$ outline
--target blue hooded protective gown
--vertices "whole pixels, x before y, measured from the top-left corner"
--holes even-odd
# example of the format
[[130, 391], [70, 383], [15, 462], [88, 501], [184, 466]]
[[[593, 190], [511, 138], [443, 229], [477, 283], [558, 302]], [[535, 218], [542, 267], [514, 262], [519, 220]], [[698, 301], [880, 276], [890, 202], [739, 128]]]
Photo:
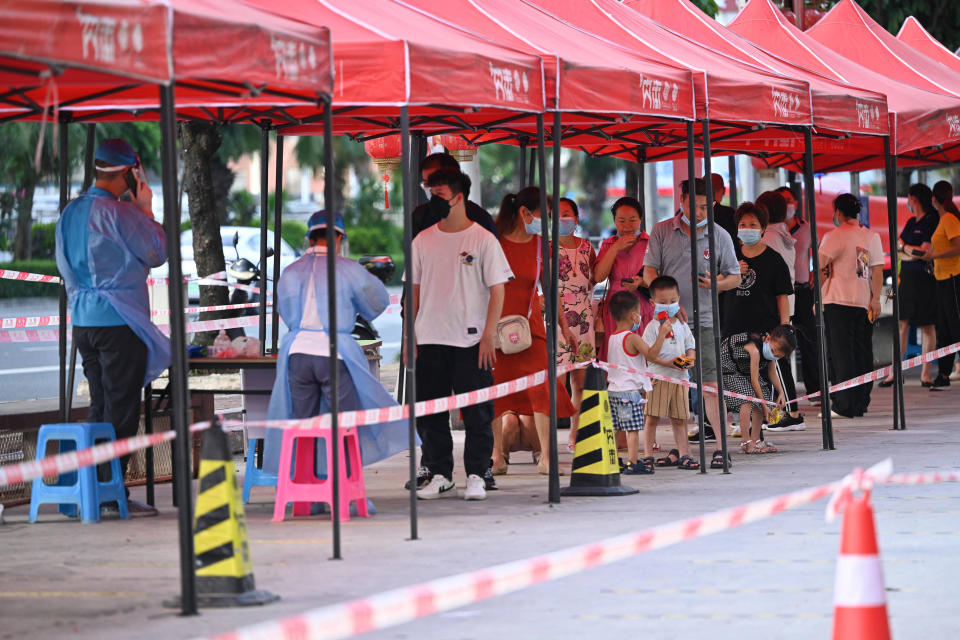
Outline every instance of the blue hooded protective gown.
[[56, 226], [56, 261], [70, 300], [71, 322], [74, 326], [129, 326], [147, 347], [148, 355], [144, 385], [156, 379], [170, 364], [170, 341], [151, 321], [146, 280], [150, 269], [164, 264], [167, 260], [163, 227], [140, 211], [135, 204], [118, 200], [113, 194], [96, 186], [66, 206]]
[[[371, 321], [382, 313], [389, 303], [389, 295], [381, 282], [355, 261], [336, 257], [338, 352], [350, 374], [351, 381], [340, 379], [340, 385], [353, 382], [364, 410], [397, 405], [396, 401], [372, 374], [363, 350], [350, 334], [358, 314]], [[278, 311], [289, 332], [280, 340], [276, 377], [268, 409], [268, 419], [290, 419], [292, 415], [292, 402], [288, 378], [288, 361], [292, 343], [300, 331], [311, 331], [301, 327], [308, 289], [313, 288], [317, 316], [326, 328], [328, 321], [327, 257], [325, 253], [310, 251], [285, 269], [278, 284]], [[358, 432], [363, 464], [368, 465], [396, 454], [407, 447], [406, 420], [388, 423], [360, 426]], [[267, 429], [264, 449], [263, 470], [277, 473], [282, 435], [281, 429]], [[325, 398], [322, 403], [322, 411], [330, 412]]]

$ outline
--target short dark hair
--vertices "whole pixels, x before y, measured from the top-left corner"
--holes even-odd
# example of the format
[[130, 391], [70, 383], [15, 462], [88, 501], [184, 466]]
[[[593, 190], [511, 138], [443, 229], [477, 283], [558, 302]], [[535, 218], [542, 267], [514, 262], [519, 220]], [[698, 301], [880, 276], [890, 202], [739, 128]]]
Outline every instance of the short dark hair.
[[658, 292], [656, 291], [675, 289], [679, 291], [679, 285], [676, 279], [670, 276], [662, 275], [654, 279], [649, 285], [649, 290], [651, 294]]
[[756, 204], [766, 208], [769, 218], [769, 223], [773, 224], [783, 222], [786, 218], [786, 212], [787, 206], [786, 201], [780, 193], [773, 191], [768, 191], [763, 193], [757, 198]]
[[735, 213], [735, 223], [739, 225], [741, 218], [747, 215], [754, 215], [764, 230], [768, 226], [770, 219], [766, 208], [760, 204], [748, 201], [744, 201], [738, 208]]
[[559, 202], [564, 202], [570, 205], [571, 209], [573, 212], [575, 218], [579, 221], [580, 215], [579, 208], [577, 204], [573, 199], [566, 197], [559, 198]]
[[783, 343], [787, 350], [783, 357], [785, 357], [794, 351], [797, 347], [798, 343], [796, 330], [794, 326], [790, 324], [782, 324], [772, 329], [769, 334], [771, 340], [777, 340]]
[[[701, 178], [694, 178], [694, 195], [701, 195], [705, 196], [707, 192], [705, 181]], [[690, 179], [680, 182], [681, 196], [687, 196], [690, 192], [689, 187]]]
[[438, 152], [427, 156], [421, 162], [420, 167], [420, 171], [438, 169], [450, 169], [460, 171], [460, 166], [458, 161], [451, 155], [445, 152]]
[[624, 206], [632, 208], [637, 212], [639, 218], [643, 219], [644, 213], [643, 205], [635, 198], [628, 196], [624, 196], [615, 201], [610, 210], [615, 217], [617, 209]]
[[471, 183], [470, 177], [456, 169], [442, 168], [432, 173], [427, 181], [428, 187], [447, 186], [454, 195], [463, 194], [465, 199], [469, 198]]
[[774, 190], [775, 193], [781, 193], [779, 194], [789, 193], [795, 201], [800, 201], [797, 195], [791, 187], [787, 186], [781, 186]]
[[862, 208], [861, 200], [850, 193], [844, 193], [839, 195], [834, 199], [833, 204], [834, 208], [847, 218], [858, 218]]
[[639, 306], [640, 302], [636, 295], [628, 291], [622, 290], [612, 295], [609, 302], [609, 309], [611, 314], [615, 320], [620, 321], [627, 317], [627, 315]]

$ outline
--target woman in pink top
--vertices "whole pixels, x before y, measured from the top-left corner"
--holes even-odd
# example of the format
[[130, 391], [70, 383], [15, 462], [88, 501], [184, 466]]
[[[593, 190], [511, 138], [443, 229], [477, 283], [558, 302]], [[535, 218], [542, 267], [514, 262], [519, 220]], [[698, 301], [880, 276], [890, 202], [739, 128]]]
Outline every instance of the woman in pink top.
[[611, 209], [618, 235], [606, 239], [601, 245], [594, 268], [594, 281], [601, 282], [608, 280], [601, 310], [602, 325], [605, 338], [597, 341], [599, 360], [607, 360], [606, 338], [613, 333], [617, 324], [608, 310], [606, 302], [618, 291], [626, 290], [636, 295], [640, 302], [641, 318], [640, 326], [645, 327], [653, 317], [653, 306], [646, 288], [648, 284], [643, 279], [643, 262], [650, 237], [643, 230], [643, 207], [635, 198], [623, 197], [616, 201]]

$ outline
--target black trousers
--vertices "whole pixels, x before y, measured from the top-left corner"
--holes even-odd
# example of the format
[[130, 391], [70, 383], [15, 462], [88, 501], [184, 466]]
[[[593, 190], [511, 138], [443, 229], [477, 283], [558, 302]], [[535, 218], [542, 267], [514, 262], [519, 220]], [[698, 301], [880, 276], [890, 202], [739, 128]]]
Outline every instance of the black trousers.
[[817, 334], [816, 321], [813, 308], [815, 302], [813, 289], [810, 283], [795, 283], [795, 307], [792, 322], [797, 329], [798, 347], [800, 358], [800, 375], [807, 394], [814, 393], [820, 391], [819, 368], [819, 351], [817, 343]]
[[[493, 376], [491, 371], [478, 368], [479, 344], [472, 347], [456, 347], [444, 345], [418, 345], [416, 361], [416, 389], [418, 401], [440, 398], [492, 386]], [[467, 474], [482, 476], [488, 468], [493, 448], [492, 422], [494, 409], [492, 401], [467, 407], [461, 409], [466, 432], [465, 436], [464, 467]], [[435, 474], [441, 474], [450, 479], [454, 468], [452, 437], [449, 424], [449, 411], [417, 418], [417, 429], [422, 441], [422, 464]]]
[[[288, 379], [291, 392], [292, 418], [297, 419], [320, 415], [322, 399], [331, 395], [330, 372], [330, 357], [294, 353], [289, 355], [288, 370]], [[339, 377], [338, 384], [339, 411], [351, 411], [361, 409], [361, 403], [347, 366], [342, 360], [338, 360]]]
[[[82, 367], [89, 386], [91, 400], [88, 415], [88, 422], [107, 422], [113, 425], [118, 439], [136, 436], [139, 426], [142, 391], [148, 354], [146, 346], [128, 325], [106, 327], [74, 327], [72, 336], [82, 360]], [[109, 464], [98, 465], [98, 477], [103, 481], [110, 477]], [[120, 458], [122, 472], [125, 478], [130, 455]]]
[[[831, 383], [835, 384], [869, 372], [873, 367], [873, 352], [872, 343], [873, 327], [868, 318], [868, 310], [857, 307], [833, 304], [824, 305], [824, 316], [828, 347], [828, 356], [832, 365]], [[873, 382], [831, 394], [832, 410], [847, 417], [862, 416], [868, 409]]]
[[[937, 348], [942, 348], [960, 341], [960, 275], [944, 280], [938, 280], [936, 284], [937, 300], [936, 344]], [[939, 376], [949, 377], [954, 366], [955, 354], [951, 354], [938, 359]]]

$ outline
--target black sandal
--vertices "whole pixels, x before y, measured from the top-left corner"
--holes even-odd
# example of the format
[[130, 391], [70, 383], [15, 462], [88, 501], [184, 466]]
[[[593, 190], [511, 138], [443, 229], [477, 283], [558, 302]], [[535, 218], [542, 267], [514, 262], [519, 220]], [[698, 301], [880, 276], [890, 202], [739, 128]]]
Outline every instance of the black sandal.
[[655, 460], [653, 456], [647, 456], [638, 459], [638, 464], [642, 465], [650, 470], [652, 473], [656, 464]]
[[671, 467], [678, 466], [680, 459], [680, 452], [676, 449], [671, 449], [667, 455], [667, 456], [657, 459], [656, 464], [657, 467]]
[[619, 472], [623, 475], [647, 475], [654, 474], [654, 469], [642, 463], [642, 461], [638, 461], [637, 463], [629, 463]]
[[695, 459], [688, 455], [680, 457], [677, 466], [679, 469], [690, 470], [699, 470], [700, 464]]
[[[711, 461], [710, 466], [711, 469], [724, 469], [724, 456], [722, 450], [717, 450], [713, 452]], [[728, 454], [727, 456], [728, 466], [732, 466], [732, 459]]]

